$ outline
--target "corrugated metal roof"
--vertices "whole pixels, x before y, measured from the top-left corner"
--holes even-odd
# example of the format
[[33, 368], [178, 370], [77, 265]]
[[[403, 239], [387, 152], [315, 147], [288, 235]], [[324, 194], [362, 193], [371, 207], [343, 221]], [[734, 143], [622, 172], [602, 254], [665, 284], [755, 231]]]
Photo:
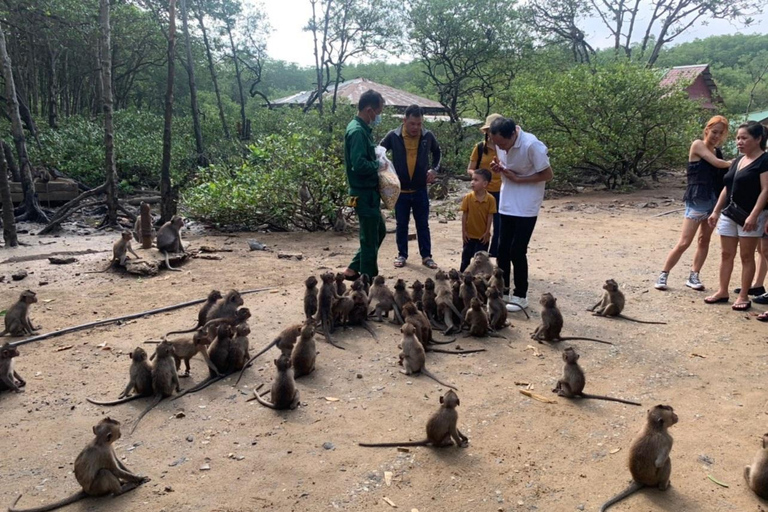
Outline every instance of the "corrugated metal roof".
[[[678, 66], [671, 69], [665, 74], [660, 83], [663, 87], [677, 85], [683, 81], [685, 86], [690, 85], [699, 75], [704, 73], [709, 74], [708, 68], [708, 64], [701, 64], [697, 65]], [[711, 75], [708, 80], [711, 81]], [[705, 81], [707, 78], [705, 75]]]
[[[351, 104], [357, 104], [362, 93], [369, 89], [373, 89], [382, 94], [386, 105], [398, 108], [405, 108], [410, 105], [415, 104], [431, 111], [447, 111], [440, 103], [426, 98], [363, 78], [356, 78], [339, 84], [337, 97], [346, 99]], [[309, 98], [313, 91], [305, 91], [270, 102], [274, 105], [303, 105]], [[334, 86], [330, 85], [323, 96], [327, 97], [332, 96]]]
[[751, 121], [762, 122], [768, 119], [768, 110], [764, 110], [766, 111], [756, 112], [750, 113], [747, 117], [747, 121]]

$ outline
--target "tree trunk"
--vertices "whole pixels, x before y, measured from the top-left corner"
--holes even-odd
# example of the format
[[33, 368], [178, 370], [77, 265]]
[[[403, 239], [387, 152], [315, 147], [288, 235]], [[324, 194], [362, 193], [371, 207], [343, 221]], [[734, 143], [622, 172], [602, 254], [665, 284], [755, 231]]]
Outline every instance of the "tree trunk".
[[15, 182], [21, 182], [21, 177], [19, 169], [15, 162], [12, 146], [4, 140], [0, 140], [0, 145], [2, 146], [2, 150], [6, 164], [10, 171], [12, 180]]
[[176, 0], [169, 0], [168, 57], [168, 63], [167, 86], [165, 100], [165, 106], [163, 140], [163, 148], [161, 170], [161, 222], [168, 222], [176, 212], [177, 207], [171, 185], [170, 167], [171, 163], [171, 144], [173, 105], [173, 96], [175, 60], [175, 14]]
[[54, 129], [58, 128], [58, 110], [57, 97], [58, 95], [57, 86], [56, 61], [58, 57], [58, 53], [54, 51], [49, 41], [48, 44], [48, 62], [49, 66], [48, 73], [49, 82], [48, 95], [48, 118], [49, 126]]
[[203, 37], [204, 44], [206, 49], [207, 60], [216, 97], [220, 118], [225, 136], [228, 140], [230, 138], [230, 134], [225, 116], [219, 88], [209, 41], [204, 23], [203, 13], [201, 8], [198, 4], [197, 17]]
[[11, 197], [10, 184], [8, 178], [8, 173], [4, 154], [0, 150], [0, 204], [2, 204], [3, 236], [6, 248], [18, 246], [18, 242], [14, 216], [14, 210]]
[[203, 143], [199, 112], [197, 100], [197, 92], [194, 69], [194, 62], [192, 56], [191, 44], [188, 26], [188, 21], [187, 0], [181, 0], [180, 4], [182, 17], [183, 31], [185, 36], [187, 65], [186, 68], [188, 75], [194, 135], [195, 139], [197, 158], [197, 165], [202, 166], [208, 166], [208, 161], [204, 154]]
[[241, 118], [241, 125], [240, 136], [241, 140], [246, 140], [248, 132], [247, 127], [247, 123], [245, 109], [245, 101], [242, 82], [241, 72], [237, 56], [236, 48], [234, 42], [230, 23], [227, 21], [227, 30], [229, 37], [236, 75], [236, 79], [238, 87]]
[[24, 213], [20, 220], [25, 220], [33, 222], [48, 222], [48, 218], [40, 207], [35, 192], [30, 165], [27, 153], [26, 145], [16, 92], [11, 61], [7, 52], [5, 34], [0, 26], [0, 57], [2, 64], [8, 108], [12, 123], [12, 134], [20, 162], [22, 187], [24, 195], [23, 206]]
[[117, 213], [118, 200], [117, 193], [117, 175], [114, 151], [113, 126], [112, 56], [111, 47], [110, 5], [108, 0], [100, 0], [100, 9], [99, 20], [101, 35], [101, 70], [104, 124], [106, 188], [107, 198], [107, 214], [106, 225], [118, 226]]

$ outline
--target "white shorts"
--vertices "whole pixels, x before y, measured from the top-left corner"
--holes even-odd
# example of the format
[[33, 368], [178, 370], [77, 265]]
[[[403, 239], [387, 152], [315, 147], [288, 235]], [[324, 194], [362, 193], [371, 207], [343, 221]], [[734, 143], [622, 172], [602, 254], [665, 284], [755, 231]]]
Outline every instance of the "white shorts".
[[717, 231], [720, 236], [735, 237], [753, 237], [758, 238], [763, 236], [766, 224], [768, 220], [768, 211], [765, 210], [759, 215], [756, 230], [752, 231], [746, 231], [734, 221], [726, 216], [721, 214], [717, 225]]

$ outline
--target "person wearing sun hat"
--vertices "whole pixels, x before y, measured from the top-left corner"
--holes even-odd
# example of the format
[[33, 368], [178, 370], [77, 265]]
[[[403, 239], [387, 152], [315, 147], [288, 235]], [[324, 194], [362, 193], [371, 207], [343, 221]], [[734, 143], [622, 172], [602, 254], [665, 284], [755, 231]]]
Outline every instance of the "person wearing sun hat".
[[[497, 154], [495, 145], [489, 136], [489, 131], [491, 123], [495, 120], [503, 117], [501, 114], [493, 113], [486, 117], [485, 123], [480, 127], [480, 131], [484, 134], [484, 140], [475, 145], [472, 152], [467, 170], [470, 178], [476, 169], [490, 169], [492, 163]], [[493, 232], [489, 250], [489, 254], [492, 258], [497, 256], [498, 249], [500, 214], [497, 212], [493, 214]], [[488, 185], [487, 190], [495, 200], [496, 204], [499, 203], [502, 180], [500, 173], [492, 173], [492, 177], [491, 181]]]

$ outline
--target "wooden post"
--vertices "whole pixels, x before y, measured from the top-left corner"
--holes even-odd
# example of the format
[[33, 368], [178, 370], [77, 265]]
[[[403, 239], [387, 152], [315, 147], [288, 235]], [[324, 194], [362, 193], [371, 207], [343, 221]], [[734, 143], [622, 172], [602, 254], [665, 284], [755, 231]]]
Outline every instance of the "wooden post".
[[140, 210], [142, 239], [141, 241], [143, 249], [150, 249], [152, 246], [152, 221], [150, 213], [150, 205], [143, 201], [140, 206]]

